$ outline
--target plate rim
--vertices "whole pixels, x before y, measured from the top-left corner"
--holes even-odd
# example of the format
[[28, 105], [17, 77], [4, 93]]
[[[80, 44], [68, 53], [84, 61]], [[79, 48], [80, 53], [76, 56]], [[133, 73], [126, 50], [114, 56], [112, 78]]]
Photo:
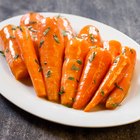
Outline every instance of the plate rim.
[[[140, 119], [140, 117], [136, 119], [132, 119], [134, 120], [132, 121], [121, 123], [117, 123], [115, 126], [114, 124], [110, 125], [103, 125], [93, 126], [77, 125], [72, 124], [68, 123], [58, 122], [57, 120], [53, 120], [49, 118], [45, 118], [33, 112], [31, 112], [27, 109], [23, 107], [22, 106], [17, 104], [13, 101], [11, 100], [13, 99], [8, 99], [10, 98], [5, 95], [7, 94], [4, 94], [3, 90], [2, 92], [0, 92], [2, 95], [4, 97], [9, 101], [21, 109], [33, 115], [42, 119], [50, 121], [56, 123], [68, 126], [78, 127], [89, 128], [100, 128], [113, 127], [120, 126], [133, 123], [139, 121]], [[138, 47], [140, 45], [134, 40], [125, 34], [114, 28], [101, 22], [94, 20], [90, 18], [88, 18], [81, 16], [70, 14], [63, 13], [51, 12], [37, 12], [44, 15], [48, 15], [52, 14], [53, 15], [57, 15], [59, 14], [63, 16], [63, 15], [66, 16], [73, 16], [77, 18], [83, 18], [87, 20], [93, 21], [100, 24], [107, 26], [115, 31], [119, 32], [120, 33], [131, 40], [132, 41], [136, 43]], [[6, 21], [18, 18], [22, 16], [23, 15], [18, 15], [7, 19], [0, 22], [0, 27], [1, 29], [1, 24], [4, 24]], [[1, 88], [0, 90], [1, 91]]]

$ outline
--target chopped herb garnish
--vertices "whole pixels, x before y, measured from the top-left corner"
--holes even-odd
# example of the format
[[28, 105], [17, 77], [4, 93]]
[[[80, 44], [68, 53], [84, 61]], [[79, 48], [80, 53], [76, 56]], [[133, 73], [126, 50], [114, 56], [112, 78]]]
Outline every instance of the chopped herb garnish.
[[8, 37], [11, 39], [15, 39], [15, 37], [11, 35]]
[[120, 105], [118, 103], [114, 103], [112, 104], [111, 104], [113, 108], [115, 108]]
[[29, 31], [31, 28], [32, 30], [32, 26], [28, 26]]
[[116, 83], [115, 84], [114, 83], [115, 87], [123, 91], [123, 88], [121, 87]]
[[39, 47], [41, 47], [43, 45], [44, 41], [45, 40], [41, 40], [40, 43]]
[[53, 37], [56, 42], [56, 43], [60, 43], [59, 39], [58, 39], [57, 35], [53, 35]]
[[32, 32], [37, 32], [37, 30], [36, 30], [31, 27], [29, 28], [28, 29]]
[[117, 56], [114, 60], [113, 64], [114, 63], [117, 63], [119, 58], [121, 57], [119, 56]]
[[39, 66], [39, 63], [37, 59], [35, 59], [35, 61]]
[[123, 49], [122, 54], [125, 54], [126, 53], [126, 49]]
[[105, 91], [101, 90], [101, 95], [104, 96], [104, 92]]
[[89, 59], [90, 64], [94, 59], [96, 55], [96, 54], [97, 53], [93, 52]]
[[19, 56], [19, 54], [16, 54], [14, 57], [14, 59], [17, 59]]
[[8, 53], [9, 51], [8, 47], [5, 52]]
[[37, 35], [33, 34], [32, 33], [32, 38], [36, 39], [37, 37]]
[[96, 80], [95, 79], [93, 80], [94, 84], [96, 84]]
[[94, 39], [93, 34], [89, 34], [91, 42], [94, 42]]
[[58, 16], [56, 16], [57, 19], [61, 17], [60, 13]]
[[16, 27], [19, 28], [21, 32], [23, 32], [22, 28], [19, 26]]
[[66, 56], [64, 59], [65, 60], [67, 60]]
[[4, 58], [5, 56], [5, 55], [3, 51], [0, 51], [0, 53]]
[[61, 87], [61, 89], [59, 93], [61, 95], [65, 93], [64, 91], [64, 87]]
[[69, 80], [75, 80], [75, 78], [73, 77], [68, 77]]
[[79, 71], [81, 69], [77, 67], [73, 64], [71, 68], [72, 70]]
[[12, 26], [12, 30], [16, 30], [16, 26]]
[[67, 31], [66, 30], [62, 30], [62, 34], [64, 37], [67, 36]]
[[77, 59], [76, 62], [81, 65], [82, 65], [82, 61], [79, 59]]
[[47, 65], [47, 62], [44, 62], [44, 65]]
[[51, 75], [51, 71], [49, 69], [46, 74], [46, 78], [49, 78]]
[[133, 55], [133, 50], [131, 49], [130, 50], [130, 51]]
[[36, 24], [38, 22], [34, 21], [29, 21], [29, 24]]
[[43, 33], [44, 36], [47, 35], [51, 28], [49, 26]]
[[90, 46], [90, 50], [97, 48], [97, 46]]

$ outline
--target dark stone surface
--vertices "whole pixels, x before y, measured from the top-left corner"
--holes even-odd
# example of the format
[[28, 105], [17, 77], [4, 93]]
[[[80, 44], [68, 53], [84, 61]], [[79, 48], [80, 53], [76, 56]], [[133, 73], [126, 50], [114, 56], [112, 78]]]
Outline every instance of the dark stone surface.
[[[83, 16], [94, 19], [109, 25], [117, 29], [126, 34], [132, 38], [140, 44], [140, 17], [139, 19], [140, 11], [140, 0], [45, 0], [0, 0], [0, 21], [16, 15], [27, 13], [29, 11], [61, 12], [73, 14]], [[57, 124], [38, 118], [20, 109], [12, 104], [0, 95], [0, 139], [3, 140], [44, 140], [49, 139], [53, 140], [64, 139], [68, 140], [72, 139], [79, 140], [87, 139], [104, 140], [140, 140], [140, 121], [132, 124], [111, 128], [102, 128], [94, 129], [96, 128], [91, 129], [79, 128], [70, 127]]]

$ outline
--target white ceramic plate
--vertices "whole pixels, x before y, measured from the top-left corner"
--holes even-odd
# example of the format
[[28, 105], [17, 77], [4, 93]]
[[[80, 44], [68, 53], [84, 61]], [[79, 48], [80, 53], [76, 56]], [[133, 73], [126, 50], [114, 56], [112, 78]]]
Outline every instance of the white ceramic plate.
[[[69, 108], [65, 107], [61, 105], [50, 102], [37, 97], [32, 86], [28, 86], [21, 83], [15, 80], [7, 66], [5, 59], [0, 55], [0, 92], [3, 96], [16, 105], [22, 109], [41, 118], [58, 123], [72, 126], [85, 127], [108, 127], [122, 125], [134, 122], [140, 120], [140, 108], [139, 110], [140, 102], [140, 73], [139, 75], [140, 69], [140, 46], [133, 40], [127, 36], [113, 28], [99, 22], [89, 19], [77, 16], [65, 14], [60, 15], [64, 16], [69, 19], [73, 27], [77, 32], [84, 26], [88, 24], [95, 25], [100, 31], [103, 40], [108, 40], [113, 39], [118, 40], [124, 45], [129, 46], [133, 48], [137, 51], [137, 59], [134, 76], [132, 81], [131, 88], [127, 97], [120, 107], [113, 111], [107, 110], [96, 111], [87, 113]], [[0, 23], [0, 29], [5, 25], [9, 24], [13, 24], [18, 25], [21, 16], [17, 16], [6, 20]], [[58, 13], [40, 13], [46, 16], [54, 16], [58, 15]]]

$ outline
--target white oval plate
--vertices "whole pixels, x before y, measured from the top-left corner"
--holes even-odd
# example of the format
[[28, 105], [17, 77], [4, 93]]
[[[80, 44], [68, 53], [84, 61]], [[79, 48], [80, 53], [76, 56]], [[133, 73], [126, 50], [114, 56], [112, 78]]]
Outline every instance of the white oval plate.
[[[21, 83], [15, 80], [7, 66], [5, 59], [0, 55], [0, 92], [3, 96], [16, 105], [22, 109], [34, 115], [44, 119], [62, 124], [73, 126], [84, 127], [108, 127], [122, 125], [134, 122], [140, 120], [140, 108], [139, 110], [140, 102], [140, 73], [139, 75], [140, 69], [140, 46], [133, 40], [127, 36], [115, 29], [102, 23], [93, 20], [78, 16], [65, 14], [60, 15], [64, 16], [69, 19], [73, 27], [77, 32], [84, 26], [89, 24], [94, 25], [99, 29], [103, 40], [108, 40], [113, 39], [118, 40], [124, 45], [129, 46], [133, 48], [137, 51], [137, 59], [134, 76], [132, 81], [131, 88], [128, 95], [120, 107], [115, 110], [105, 110], [97, 111], [86, 113], [82, 111], [76, 110], [54, 103], [48, 101], [37, 97], [32, 86], [28, 86]], [[0, 29], [5, 25], [9, 24], [13, 24], [18, 25], [20, 20], [21, 16], [17, 16], [6, 20], [0, 23]], [[56, 16], [60, 13], [40, 13], [46, 16]]]

